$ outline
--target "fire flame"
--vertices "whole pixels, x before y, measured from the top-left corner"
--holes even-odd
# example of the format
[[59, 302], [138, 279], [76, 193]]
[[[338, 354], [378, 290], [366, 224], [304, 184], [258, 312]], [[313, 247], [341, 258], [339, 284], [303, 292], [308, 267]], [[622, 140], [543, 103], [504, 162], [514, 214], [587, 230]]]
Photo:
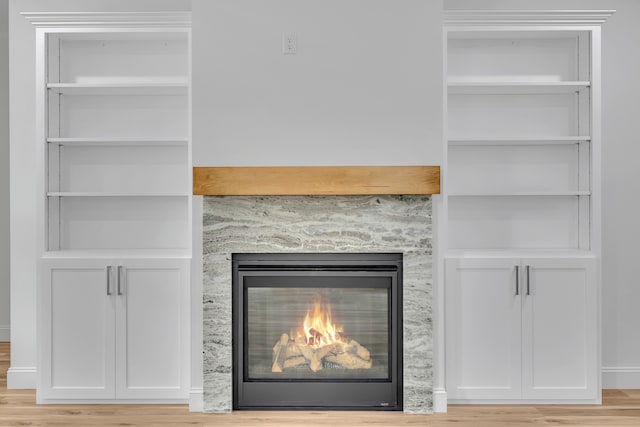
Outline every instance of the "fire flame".
[[297, 337], [305, 338], [306, 344], [314, 348], [318, 348], [335, 343], [345, 341], [343, 334], [343, 327], [333, 323], [331, 308], [329, 304], [325, 304], [318, 295], [316, 297], [312, 307], [309, 308], [304, 319], [302, 330], [297, 333]]

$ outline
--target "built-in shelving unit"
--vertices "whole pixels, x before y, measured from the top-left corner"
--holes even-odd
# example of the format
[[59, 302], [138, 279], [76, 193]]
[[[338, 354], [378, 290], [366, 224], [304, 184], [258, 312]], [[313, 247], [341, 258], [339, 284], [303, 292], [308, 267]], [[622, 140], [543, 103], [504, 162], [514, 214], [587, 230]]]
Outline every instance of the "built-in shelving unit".
[[445, 262], [447, 392], [453, 403], [520, 403], [526, 401], [593, 403], [600, 402], [598, 366], [598, 306], [600, 239], [600, 26], [610, 11], [448, 11], [446, 19], [446, 129], [444, 180], [446, 239]]
[[25, 17], [36, 25], [38, 110], [37, 131], [42, 188], [40, 203], [42, 218], [39, 234], [42, 250], [38, 294], [39, 403], [154, 402], [187, 402], [189, 386], [189, 301], [191, 238], [190, 49], [190, 12], [134, 13], [73, 13], [25, 13]]

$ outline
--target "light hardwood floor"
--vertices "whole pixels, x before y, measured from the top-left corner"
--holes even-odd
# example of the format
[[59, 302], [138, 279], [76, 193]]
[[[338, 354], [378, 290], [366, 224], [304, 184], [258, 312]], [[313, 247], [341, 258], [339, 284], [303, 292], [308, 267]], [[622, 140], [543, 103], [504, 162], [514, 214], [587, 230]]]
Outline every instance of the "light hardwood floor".
[[339, 427], [362, 426], [441, 426], [484, 427], [551, 426], [640, 426], [640, 390], [607, 390], [604, 395], [604, 406], [555, 406], [531, 405], [485, 406], [463, 405], [450, 406], [448, 414], [422, 415], [407, 415], [397, 412], [384, 412], [256, 411], [238, 411], [231, 414], [211, 414], [189, 413], [186, 405], [35, 405], [35, 392], [31, 390], [6, 390], [6, 372], [9, 365], [9, 343], [0, 343], [0, 426], [169, 426], [173, 427], [188, 426], [209, 426], [213, 427], [236, 426], [332, 426]]

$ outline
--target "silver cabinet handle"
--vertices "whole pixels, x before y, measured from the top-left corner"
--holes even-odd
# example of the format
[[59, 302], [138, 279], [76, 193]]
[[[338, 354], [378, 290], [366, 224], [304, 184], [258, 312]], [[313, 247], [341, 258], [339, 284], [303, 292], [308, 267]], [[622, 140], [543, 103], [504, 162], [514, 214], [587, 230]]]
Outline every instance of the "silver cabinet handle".
[[531, 295], [530, 290], [530, 265], [526, 265], [526, 272], [527, 288], [526, 295]]
[[123, 266], [121, 265], [120, 264], [117, 268], [117, 293], [119, 296], [123, 295], [122, 288], [122, 284], [123, 280], [122, 278]]
[[108, 296], [112, 295], [111, 288], [111, 274], [112, 266], [108, 265], [107, 267], [106, 265], [106, 278], [107, 296]]
[[515, 294], [517, 297], [520, 293], [519, 286], [520, 288], [520, 280], [519, 265], [515, 265], [516, 280], [515, 281], [516, 289]]

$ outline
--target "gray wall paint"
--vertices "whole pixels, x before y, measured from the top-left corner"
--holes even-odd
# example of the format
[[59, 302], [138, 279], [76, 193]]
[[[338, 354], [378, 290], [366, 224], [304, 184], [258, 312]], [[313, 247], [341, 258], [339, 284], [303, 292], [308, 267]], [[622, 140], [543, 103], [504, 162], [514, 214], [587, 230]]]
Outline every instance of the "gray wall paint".
[[[637, 282], [638, 244], [640, 240], [640, 226], [637, 219], [640, 203], [636, 196], [640, 191], [640, 171], [638, 167], [640, 124], [638, 117], [640, 93], [640, 81], [637, 76], [640, 69], [640, 57], [637, 52], [640, 41], [640, 28], [637, 21], [640, 16], [640, 2], [632, 0], [445, 0], [445, 9], [452, 9], [614, 9], [618, 10], [603, 26], [603, 77], [602, 81], [603, 93], [603, 150], [603, 169], [602, 190], [603, 194], [602, 259], [602, 348], [603, 384], [605, 388], [640, 388], [640, 342], [637, 338], [637, 329], [640, 322], [640, 310], [636, 307], [640, 298], [640, 287]], [[616, 368], [630, 368], [629, 372], [616, 373]]]
[[[640, 43], [640, 29], [637, 24], [640, 13], [640, 3], [636, 0], [618, 0], [614, 5], [618, 11], [605, 26], [604, 34], [603, 101], [603, 328], [603, 348], [604, 386], [610, 388], [640, 388], [640, 342], [637, 338], [640, 315], [637, 304], [640, 299], [640, 290], [637, 271], [640, 235], [638, 216], [640, 201], [637, 196], [640, 192], [640, 171], [638, 167], [640, 124], [638, 118], [640, 94], [640, 82], [637, 77], [640, 66], [640, 58], [637, 54]], [[626, 375], [607, 374], [611, 367], [633, 367], [636, 374]]]
[[[323, 1], [307, 0], [194, 0], [193, 93], [193, 156], [195, 166], [234, 165], [385, 165], [440, 164], [442, 156], [442, 65], [441, 2], [418, 0], [327, 0]], [[297, 33], [298, 51], [297, 55], [282, 55], [282, 32]]]
[[0, 341], [9, 341], [10, 307], [9, 241], [9, 118], [9, 67], [8, 62], [9, 58], [8, 51], [8, 0], [0, 0]]

